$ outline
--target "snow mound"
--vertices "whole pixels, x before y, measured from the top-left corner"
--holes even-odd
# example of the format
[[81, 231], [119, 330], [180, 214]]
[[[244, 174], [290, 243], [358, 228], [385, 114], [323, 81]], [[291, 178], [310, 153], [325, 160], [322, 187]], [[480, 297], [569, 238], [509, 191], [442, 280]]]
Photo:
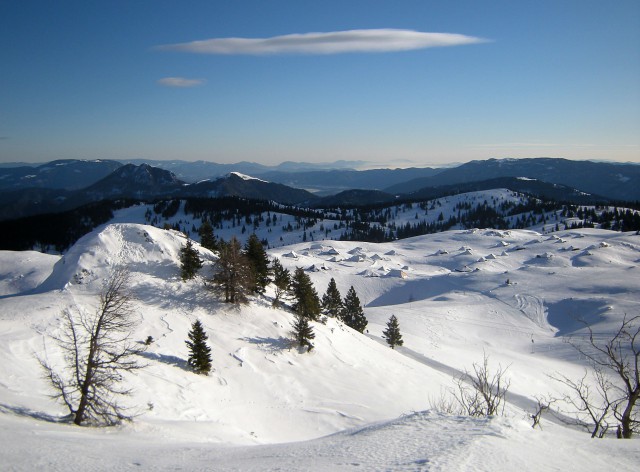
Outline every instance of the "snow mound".
[[[112, 224], [103, 229], [90, 233], [82, 238], [57, 262], [51, 275], [39, 289], [43, 291], [63, 288], [69, 284], [83, 285], [96, 283], [101, 284], [107, 279], [114, 268], [122, 266], [133, 272], [140, 272], [157, 277], [171, 278], [179, 275], [179, 250], [186, 242], [186, 236], [178, 231], [160, 229], [149, 226], [133, 224]], [[212, 258], [212, 253], [201, 248], [196, 244], [201, 252]]]
[[32, 251], [25, 251], [21, 252], [9, 251], [0, 251], [0, 296], [13, 295], [26, 292], [34, 289], [50, 276], [55, 264], [61, 257]]

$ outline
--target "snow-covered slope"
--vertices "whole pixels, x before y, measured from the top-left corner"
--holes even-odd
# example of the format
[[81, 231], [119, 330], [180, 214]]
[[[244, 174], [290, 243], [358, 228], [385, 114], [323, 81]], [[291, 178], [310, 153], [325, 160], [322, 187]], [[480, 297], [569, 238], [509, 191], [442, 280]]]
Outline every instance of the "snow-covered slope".
[[[610, 333], [625, 314], [640, 313], [640, 278], [636, 272], [640, 254], [638, 235], [597, 230], [566, 231], [551, 236], [529, 231], [468, 230], [447, 232], [384, 244], [329, 241], [309, 242], [271, 250], [287, 268], [305, 267], [321, 296], [333, 276], [343, 296], [353, 284], [369, 319], [368, 333], [361, 335], [330, 318], [326, 324], [314, 323], [315, 349], [302, 355], [288, 343], [292, 313], [271, 308], [269, 298], [254, 298], [249, 305], [238, 308], [221, 303], [202, 285], [216, 256], [197, 246], [206, 262], [199, 278], [185, 283], [180, 278], [178, 253], [186, 238], [180, 233], [142, 225], [118, 223], [86, 235], [63, 257], [3, 252], [0, 303], [0, 461], [17, 470], [60, 469], [87, 447], [93, 450], [70, 468], [88, 470], [124, 470], [138, 464], [148, 469], [231, 470], [347, 470], [481, 470], [601, 468], [602, 463], [628, 470], [640, 459], [639, 441], [590, 441], [588, 435], [543, 419], [544, 431], [531, 430], [527, 415], [533, 410], [534, 396], [558, 392], [560, 387], [545, 375], [559, 371], [571, 377], [583, 373], [583, 363], [561, 337], [582, 332], [578, 317], [593, 323], [596, 333]], [[155, 341], [143, 356], [148, 367], [126, 380], [135, 392], [128, 400], [141, 414], [134, 423], [113, 429], [87, 431], [60, 422], [66, 410], [52, 401], [35, 356], [46, 356], [54, 363], [60, 357], [47, 335], [61, 329], [60, 312], [65, 309], [92, 312], [105, 279], [119, 264], [130, 268], [140, 322], [134, 334], [140, 342], [152, 335]], [[511, 384], [507, 417], [482, 421], [425, 412], [452, 383], [452, 376], [482, 359], [483, 350], [490, 356], [490, 364], [507, 366]], [[214, 371], [205, 378], [186, 369], [187, 349], [184, 343], [192, 322], [198, 318], [205, 326], [213, 353]], [[398, 317], [405, 344], [397, 350], [390, 350], [379, 336], [392, 313]]]

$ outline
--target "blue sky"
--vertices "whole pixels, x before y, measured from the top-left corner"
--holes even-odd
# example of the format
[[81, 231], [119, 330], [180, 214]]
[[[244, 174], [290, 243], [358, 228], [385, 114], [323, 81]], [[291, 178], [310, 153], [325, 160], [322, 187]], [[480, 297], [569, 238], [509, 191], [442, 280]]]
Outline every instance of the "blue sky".
[[224, 163], [246, 160], [269, 164], [285, 161], [329, 162], [340, 159], [369, 161], [383, 165], [435, 165], [496, 157], [556, 157], [640, 162], [640, 4], [639, 0], [511, 1], [262, 0], [170, 1], [157, 0], [63, 1], [3, 0], [0, 5], [0, 162], [42, 162], [61, 158], [114, 159], [132, 158], [206, 160]]

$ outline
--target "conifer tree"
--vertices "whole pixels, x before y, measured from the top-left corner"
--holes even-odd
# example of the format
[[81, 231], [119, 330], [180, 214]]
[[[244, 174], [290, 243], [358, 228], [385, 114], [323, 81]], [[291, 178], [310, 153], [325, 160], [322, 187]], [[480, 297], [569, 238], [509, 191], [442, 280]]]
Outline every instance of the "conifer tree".
[[270, 275], [269, 260], [263, 245], [255, 233], [253, 233], [249, 237], [245, 246], [245, 254], [249, 260], [253, 276], [254, 286], [253, 290], [257, 293], [264, 293], [266, 287], [270, 281], [269, 277]]
[[219, 249], [216, 238], [214, 234], [213, 228], [211, 224], [208, 220], [204, 220], [198, 231], [201, 246], [212, 251], [216, 251]]
[[341, 311], [343, 307], [342, 297], [338, 289], [334, 278], [331, 278], [326, 291], [322, 298], [322, 308], [325, 314], [332, 317], [339, 317]]
[[194, 278], [197, 272], [202, 266], [202, 262], [196, 249], [194, 248], [191, 240], [187, 239], [186, 245], [181, 248], [180, 252], [181, 272], [181, 276], [184, 281]]
[[192, 324], [192, 328], [188, 335], [189, 340], [185, 341], [190, 351], [188, 359], [188, 365], [198, 374], [208, 375], [211, 369], [211, 350], [206, 341], [208, 338], [199, 320], [197, 320]]
[[353, 286], [351, 286], [343, 302], [343, 308], [340, 315], [341, 320], [349, 327], [363, 333], [368, 323], [359, 299]]
[[253, 286], [253, 280], [249, 262], [245, 255], [241, 253], [241, 246], [238, 240], [233, 236], [229, 242], [220, 242], [220, 255], [218, 260], [215, 265], [216, 272], [213, 277], [212, 281], [216, 290], [224, 295], [225, 302], [235, 304], [247, 302], [247, 295]]
[[308, 319], [317, 321], [319, 315], [321, 310], [320, 305], [320, 300], [316, 291], [309, 277], [302, 268], [298, 267], [295, 271], [292, 280], [291, 287], [291, 291], [295, 299], [293, 308], [296, 313]]
[[279, 306], [282, 296], [289, 290], [291, 283], [291, 275], [289, 270], [284, 268], [278, 258], [274, 258], [272, 261], [271, 269], [273, 276], [273, 282], [275, 286], [275, 297], [273, 301], [273, 306]]
[[399, 325], [398, 321], [395, 315], [392, 315], [387, 323], [387, 329], [383, 331], [383, 338], [385, 338], [390, 347], [393, 349], [397, 346], [402, 346], [403, 344], [402, 336], [400, 332]]
[[296, 313], [294, 321], [292, 324], [294, 337], [296, 344], [301, 348], [307, 345], [307, 352], [311, 351], [315, 347], [311, 342], [315, 337], [313, 330], [309, 323], [309, 321], [306, 317]]

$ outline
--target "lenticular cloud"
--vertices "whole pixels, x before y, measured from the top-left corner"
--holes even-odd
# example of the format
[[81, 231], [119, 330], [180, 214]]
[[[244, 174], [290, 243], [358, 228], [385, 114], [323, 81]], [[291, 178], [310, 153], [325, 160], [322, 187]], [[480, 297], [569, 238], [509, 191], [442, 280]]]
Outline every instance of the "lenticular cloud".
[[158, 84], [169, 87], [185, 88], [198, 86], [204, 84], [205, 80], [203, 79], [191, 79], [180, 77], [167, 77], [157, 80]]
[[486, 42], [483, 39], [459, 34], [421, 32], [409, 30], [387, 29], [370, 29], [320, 33], [294, 34], [264, 38], [218, 38], [159, 46], [160, 50], [207, 54], [238, 55], [306, 54], [333, 54], [367, 52], [365, 53], [404, 51], [436, 47], [454, 46]]

